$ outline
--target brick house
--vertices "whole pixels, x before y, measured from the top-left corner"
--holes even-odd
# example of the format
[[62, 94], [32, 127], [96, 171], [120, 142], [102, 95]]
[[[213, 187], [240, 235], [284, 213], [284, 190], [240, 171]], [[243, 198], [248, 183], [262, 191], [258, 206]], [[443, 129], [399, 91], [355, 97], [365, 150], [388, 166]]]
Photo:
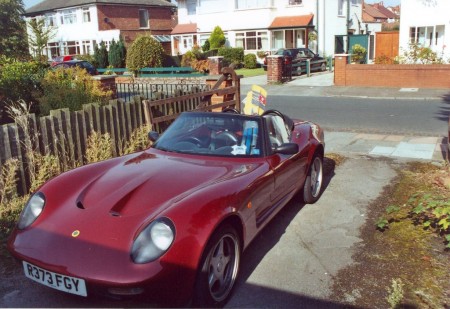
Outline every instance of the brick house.
[[61, 0], [44, 0], [44, 1], [26, 10], [24, 15], [27, 21], [33, 18], [44, 18], [46, 26], [55, 28], [55, 35], [49, 42], [44, 52], [50, 59], [55, 56], [71, 54], [93, 54], [94, 46], [104, 40], [108, 48], [112, 40], [118, 41], [121, 36], [128, 46], [138, 35], [149, 33], [156, 39], [162, 43], [167, 53], [171, 54], [170, 34], [173, 28], [177, 23], [177, 9], [176, 5], [167, 0], [73, 0], [69, 1]]

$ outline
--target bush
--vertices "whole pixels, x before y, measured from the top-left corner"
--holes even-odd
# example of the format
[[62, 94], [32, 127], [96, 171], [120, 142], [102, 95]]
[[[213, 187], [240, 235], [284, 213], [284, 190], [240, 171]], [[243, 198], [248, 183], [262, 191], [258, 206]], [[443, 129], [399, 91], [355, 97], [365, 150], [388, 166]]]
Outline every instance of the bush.
[[109, 65], [108, 60], [108, 52], [106, 48], [106, 45], [104, 41], [101, 41], [100, 46], [99, 48], [96, 44], [95, 46], [94, 49], [94, 61], [93, 65], [99, 68], [105, 68]]
[[40, 81], [47, 69], [48, 65], [38, 62], [23, 62], [12, 60], [2, 59], [2, 63], [0, 65], [0, 92], [3, 97], [0, 97], [0, 107], [1, 123], [8, 122], [10, 121], [5, 111], [10, 102], [16, 102], [20, 100], [25, 101], [28, 107], [32, 106], [32, 112], [36, 112], [35, 108], [37, 107], [37, 97], [39, 97], [41, 93], [41, 85]]
[[48, 115], [50, 110], [64, 108], [68, 108], [72, 111], [80, 110], [83, 104], [98, 102], [101, 103], [107, 103], [112, 96], [112, 92], [103, 90], [101, 87], [100, 82], [95, 80], [83, 69], [76, 67], [72, 68], [52, 70], [48, 71], [42, 82], [43, 96], [39, 98], [41, 115]]
[[220, 26], [216, 26], [211, 34], [209, 39], [210, 49], [217, 49], [222, 47], [225, 45], [226, 39], [224, 34]]
[[108, 56], [109, 65], [113, 67], [114, 68], [125, 68], [126, 52], [125, 46], [122, 39], [121, 38], [118, 42], [112, 41], [109, 51]]
[[165, 67], [180, 67], [181, 65], [181, 61], [182, 57], [180, 56], [173, 56], [165, 54], [164, 57], [162, 66]]
[[224, 57], [224, 66], [229, 66], [227, 65], [233, 64], [239, 67], [240, 65], [244, 60], [244, 49], [242, 48], [235, 48], [223, 47], [218, 50], [218, 55]]
[[257, 66], [256, 55], [254, 54], [248, 54], [244, 56], [244, 68], [249, 69], [255, 69]]
[[208, 38], [202, 46], [202, 51], [205, 52], [209, 51], [211, 49], [209, 40]]
[[126, 59], [126, 67], [133, 71], [137, 71], [145, 67], [161, 67], [162, 65], [165, 54], [164, 50], [162, 46], [159, 42], [149, 35], [145, 35], [138, 38], [133, 42], [128, 51]]
[[366, 57], [367, 51], [363, 46], [359, 44], [355, 44], [352, 48], [352, 54], [351, 58], [353, 62], [360, 63], [364, 62]]
[[181, 66], [184, 67], [188, 67], [192, 66], [192, 65], [197, 59], [197, 58], [194, 52], [190, 51], [187, 51], [182, 57], [181, 62]]

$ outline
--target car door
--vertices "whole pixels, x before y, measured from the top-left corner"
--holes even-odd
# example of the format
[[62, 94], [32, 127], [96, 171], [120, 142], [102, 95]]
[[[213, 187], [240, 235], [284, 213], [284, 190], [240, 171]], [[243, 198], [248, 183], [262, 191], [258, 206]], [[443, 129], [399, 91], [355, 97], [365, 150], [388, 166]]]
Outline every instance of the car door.
[[[299, 149], [299, 153], [292, 155], [287, 155], [275, 153], [269, 156], [269, 163], [273, 172], [274, 178], [274, 190], [270, 197], [272, 203], [274, 204], [283, 203], [285, 199], [292, 197], [292, 193], [297, 189], [303, 178], [306, 171], [307, 161], [307, 146], [305, 145], [303, 149]], [[270, 141], [271, 145], [274, 149], [284, 143], [289, 143], [291, 139], [290, 132], [281, 116], [275, 115], [267, 115], [265, 118]]]

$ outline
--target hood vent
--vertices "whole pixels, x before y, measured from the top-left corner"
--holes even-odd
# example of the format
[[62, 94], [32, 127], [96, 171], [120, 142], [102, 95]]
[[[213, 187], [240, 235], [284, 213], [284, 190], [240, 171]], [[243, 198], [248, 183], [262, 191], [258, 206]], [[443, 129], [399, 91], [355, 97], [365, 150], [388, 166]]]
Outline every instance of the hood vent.
[[80, 201], [79, 200], [76, 204], [76, 206], [80, 209], [85, 209], [85, 208], [82, 202]]

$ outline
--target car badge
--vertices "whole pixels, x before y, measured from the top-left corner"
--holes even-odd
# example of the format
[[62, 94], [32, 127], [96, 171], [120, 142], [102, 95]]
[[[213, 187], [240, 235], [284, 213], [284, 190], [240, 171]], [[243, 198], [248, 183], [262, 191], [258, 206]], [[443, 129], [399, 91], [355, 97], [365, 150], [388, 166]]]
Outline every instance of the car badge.
[[72, 232], [72, 237], [76, 238], [77, 237], [80, 235], [80, 231], [78, 230], [76, 230]]

